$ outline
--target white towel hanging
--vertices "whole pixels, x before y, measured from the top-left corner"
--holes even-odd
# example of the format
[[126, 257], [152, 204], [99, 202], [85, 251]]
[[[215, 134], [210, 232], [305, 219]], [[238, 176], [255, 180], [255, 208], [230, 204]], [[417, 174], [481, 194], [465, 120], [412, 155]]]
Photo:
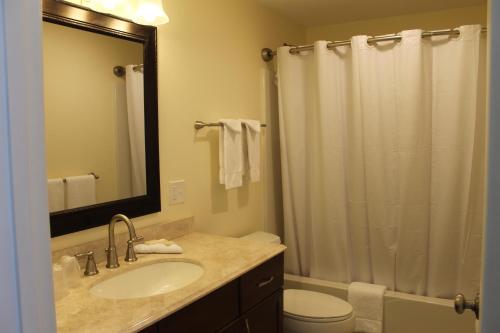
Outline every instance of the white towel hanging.
[[353, 306], [356, 316], [355, 332], [374, 333], [383, 333], [383, 318], [385, 286], [378, 285], [358, 282], [352, 282], [348, 289], [348, 302]]
[[219, 132], [219, 162], [220, 166], [219, 179], [221, 184], [224, 184], [226, 189], [236, 188], [242, 186], [243, 166], [242, 137], [242, 126], [240, 120], [222, 119], [218, 121], [223, 125]]
[[242, 119], [241, 121], [245, 128], [244, 134], [246, 140], [244, 140], [246, 144], [246, 156], [250, 173], [250, 181], [255, 182], [260, 181], [260, 139], [261, 125], [260, 121], [248, 119]]

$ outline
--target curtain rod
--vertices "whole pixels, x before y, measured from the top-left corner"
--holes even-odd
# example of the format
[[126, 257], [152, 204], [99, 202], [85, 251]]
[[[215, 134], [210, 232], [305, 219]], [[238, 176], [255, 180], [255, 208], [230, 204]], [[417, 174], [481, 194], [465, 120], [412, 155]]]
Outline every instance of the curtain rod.
[[[456, 29], [445, 29], [441, 30], [423, 31], [422, 34], [422, 38], [434, 36], [439, 36], [446, 35], [455, 36], [460, 35], [460, 30]], [[392, 35], [385, 35], [372, 37], [367, 39], [367, 43], [373, 43], [387, 41], [401, 41], [402, 37], [403, 36], [396, 34]], [[261, 56], [264, 61], [267, 62], [271, 61], [277, 55], [277, 51], [274, 51], [269, 48], [265, 48], [261, 50]], [[297, 54], [303, 51], [309, 51], [314, 50], [314, 45], [306, 45], [302, 46], [296, 46], [291, 48], [289, 52], [292, 54]], [[341, 46], [346, 46], [351, 44], [351, 40], [344, 40], [342, 41], [335, 41], [327, 44], [327, 48], [330, 49]], [[482, 33], [486, 33], [487, 29], [483, 27], [481, 30]]]
[[[205, 127], [222, 127], [223, 125], [222, 123], [218, 122], [209, 123], [201, 121], [195, 121], [194, 127], [195, 127], [196, 131]], [[264, 128], [267, 127], [267, 126], [268, 125], [264, 124], [259, 125]]]

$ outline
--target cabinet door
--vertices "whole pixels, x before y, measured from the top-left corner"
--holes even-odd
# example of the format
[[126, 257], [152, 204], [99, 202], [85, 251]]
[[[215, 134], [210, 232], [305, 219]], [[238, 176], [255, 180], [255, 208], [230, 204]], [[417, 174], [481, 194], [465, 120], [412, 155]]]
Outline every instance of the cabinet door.
[[157, 324], [153, 324], [153, 325], [146, 328], [140, 331], [139, 333], [158, 333], [158, 328]]
[[244, 317], [245, 321], [245, 332], [250, 333], [283, 333], [283, 291], [280, 290], [249, 311]]
[[194, 303], [164, 319], [158, 323], [158, 333], [207, 333], [216, 332], [229, 323], [235, 320], [239, 316], [238, 297], [238, 280], [236, 280], [213, 292], [202, 299]]
[[282, 308], [283, 300], [283, 292], [280, 290], [257, 305], [247, 313], [245, 314], [239, 319], [223, 329], [220, 333], [283, 333], [283, 306]]
[[218, 333], [246, 333], [245, 324], [245, 318], [240, 318], [226, 327]]

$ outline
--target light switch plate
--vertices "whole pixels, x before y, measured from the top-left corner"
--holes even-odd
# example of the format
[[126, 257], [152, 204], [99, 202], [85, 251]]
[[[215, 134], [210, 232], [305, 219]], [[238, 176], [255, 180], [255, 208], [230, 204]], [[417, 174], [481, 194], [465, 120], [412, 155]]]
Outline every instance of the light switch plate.
[[176, 205], [184, 203], [185, 199], [185, 180], [177, 180], [175, 181], [170, 181], [168, 186], [169, 190], [169, 205]]

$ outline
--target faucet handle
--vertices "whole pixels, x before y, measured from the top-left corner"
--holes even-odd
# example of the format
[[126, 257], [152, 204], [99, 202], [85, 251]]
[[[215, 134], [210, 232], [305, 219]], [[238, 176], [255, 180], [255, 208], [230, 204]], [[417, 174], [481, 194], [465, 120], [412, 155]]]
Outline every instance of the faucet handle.
[[85, 276], [93, 276], [98, 274], [99, 272], [96, 265], [94, 257], [94, 252], [92, 251], [88, 251], [90, 252], [80, 253], [75, 255], [76, 259], [77, 258], [87, 257], [86, 267], [84, 273]]
[[137, 261], [137, 257], [134, 248], [134, 243], [145, 240], [143, 236], [136, 236], [136, 237], [127, 241], [127, 249], [125, 257], [125, 261], [128, 262], [133, 262]]

